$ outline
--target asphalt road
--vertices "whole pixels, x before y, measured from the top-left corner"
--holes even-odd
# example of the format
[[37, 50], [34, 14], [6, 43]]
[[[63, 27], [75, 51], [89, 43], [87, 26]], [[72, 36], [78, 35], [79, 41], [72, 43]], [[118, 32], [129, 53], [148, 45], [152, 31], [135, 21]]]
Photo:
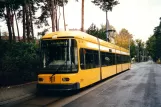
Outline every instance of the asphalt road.
[[147, 63], [142, 63], [134, 65], [134, 67], [129, 71], [120, 76], [119, 76], [108, 83], [100, 87], [81, 97], [65, 105], [64, 107], [161, 107], [161, 66], [156, 64], [152, 64], [151, 62], [145, 62]]
[[55, 95], [36, 97], [30, 100], [24, 102], [15, 106], [18, 107], [62, 107], [60, 106], [69, 107], [161, 107], [161, 65], [155, 64], [149, 61], [150, 62], [148, 62], [133, 64], [131, 70], [129, 70], [98, 84], [88, 88], [74, 95], [65, 96], [59, 95], [55, 96]]

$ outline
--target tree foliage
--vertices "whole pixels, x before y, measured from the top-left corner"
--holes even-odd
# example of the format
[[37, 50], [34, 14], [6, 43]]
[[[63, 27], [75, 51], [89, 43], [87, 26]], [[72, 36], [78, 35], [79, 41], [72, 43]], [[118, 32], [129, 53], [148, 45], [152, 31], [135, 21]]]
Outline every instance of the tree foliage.
[[130, 45], [130, 54], [131, 58], [133, 58], [137, 55], [136, 48], [137, 48], [136, 44], [134, 40], [131, 40]]
[[100, 9], [104, 11], [112, 11], [112, 8], [116, 5], [120, 3], [116, 0], [92, 0], [92, 4], [93, 2], [97, 7], [98, 5]]
[[4, 19], [6, 22], [8, 28], [9, 36], [9, 41], [11, 42], [16, 40], [15, 30], [14, 25], [15, 20], [16, 22], [17, 29], [18, 35], [19, 40], [20, 42], [18, 22], [17, 20], [20, 19], [18, 20], [22, 19], [23, 25], [23, 38], [25, 43], [26, 39], [25, 41], [26, 37], [28, 42], [29, 42], [34, 39], [34, 34], [33, 23], [33, 19], [35, 19], [35, 13], [38, 9], [37, 6], [40, 2], [40, 0], [5, 0], [2, 4], [1, 2], [0, 11], [0, 19]]
[[27, 82], [36, 80], [37, 76], [36, 75], [36, 71], [38, 70], [39, 64], [39, 56], [37, 52], [38, 48], [37, 44], [33, 43], [22, 43], [24, 42], [11, 43], [4, 41], [0, 41], [0, 77], [0, 86], [13, 85]]
[[119, 34], [116, 35], [115, 39], [115, 43], [118, 45], [127, 49], [129, 49], [129, 45], [130, 41], [132, 38], [132, 36], [127, 29], [123, 28], [119, 33]]
[[86, 31], [88, 34], [98, 37], [98, 34], [99, 30], [96, 26], [96, 25], [92, 23], [88, 29]]
[[154, 36], [150, 36], [147, 42], [146, 43], [147, 47], [145, 48], [148, 50], [149, 54], [152, 58], [155, 62], [157, 60], [156, 53], [157, 55], [156, 51], [157, 53], [156, 46], [156, 37]]
[[147, 58], [147, 52], [145, 47], [145, 43], [140, 39], [137, 39], [135, 40], [136, 44], [136, 58], [138, 59], [135, 59], [139, 62], [140, 62], [144, 59], [142, 58], [146, 56]]
[[[87, 33], [94, 36], [104, 40], [106, 41], [107, 40], [106, 37], [106, 26], [105, 25], [101, 25], [101, 28], [99, 28], [94, 24], [92, 23], [88, 29], [86, 31]], [[115, 33], [111, 32], [110, 34], [109, 32], [109, 38], [111, 42], [114, 38], [115, 36]], [[114, 27], [110, 25], [110, 29], [115, 30], [115, 28]]]
[[153, 59], [155, 61], [159, 60], [160, 58], [161, 60], [161, 19], [160, 17], [160, 22], [158, 26], [154, 28], [154, 34], [150, 37], [146, 43], [148, 52], [149, 52], [149, 54]]

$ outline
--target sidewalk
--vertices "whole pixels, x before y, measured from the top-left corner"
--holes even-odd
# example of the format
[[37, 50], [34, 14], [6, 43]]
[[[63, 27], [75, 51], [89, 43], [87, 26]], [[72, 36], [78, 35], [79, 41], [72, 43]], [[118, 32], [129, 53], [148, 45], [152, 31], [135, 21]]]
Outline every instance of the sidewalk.
[[19, 102], [24, 100], [25, 98], [25, 100], [34, 96], [36, 91], [36, 82], [31, 82], [29, 83], [24, 84], [8, 87], [0, 88], [0, 106], [10, 106], [8, 105], [12, 104], [16, 103], [15, 104]]

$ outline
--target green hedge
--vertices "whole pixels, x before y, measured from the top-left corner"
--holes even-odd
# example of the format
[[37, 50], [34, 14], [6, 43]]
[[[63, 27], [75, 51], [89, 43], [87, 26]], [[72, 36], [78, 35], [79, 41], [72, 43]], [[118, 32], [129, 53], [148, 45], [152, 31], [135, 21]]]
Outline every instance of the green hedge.
[[10, 43], [6, 41], [2, 41], [1, 39], [0, 44], [0, 87], [3, 86], [13, 85], [20, 84], [28, 82], [37, 80], [37, 76], [36, 73], [38, 69], [40, 64], [39, 63], [39, 56], [37, 52], [38, 48], [38, 45], [35, 43], [28, 43], [20, 42]]

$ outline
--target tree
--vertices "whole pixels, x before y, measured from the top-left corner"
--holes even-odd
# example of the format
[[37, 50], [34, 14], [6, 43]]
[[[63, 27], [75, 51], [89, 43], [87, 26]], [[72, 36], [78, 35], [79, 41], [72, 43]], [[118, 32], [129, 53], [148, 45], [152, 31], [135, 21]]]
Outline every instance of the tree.
[[88, 34], [98, 37], [98, 33], [99, 29], [97, 28], [95, 24], [92, 23], [88, 29], [86, 31]]
[[65, 17], [64, 6], [64, 2], [63, 5], [63, 15], [64, 25], [64, 29], [66, 32], [66, 24]]
[[149, 37], [146, 43], [147, 47], [146, 48], [148, 52], [148, 55], [151, 56], [154, 61], [157, 61], [157, 56], [156, 43], [156, 37], [152, 35], [152, 36]]
[[0, 41], [1, 39], [1, 35], [2, 37], [1, 32], [1, 25], [0, 28]]
[[[111, 25], [109, 25], [109, 30], [108, 28], [109, 31], [108, 32], [109, 42], [114, 43], [115, 43], [115, 40], [114, 39], [117, 33], [115, 28]], [[101, 36], [102, 34], [103, 38], [102, 36], [103, 40], [106, 40], [106, 25], [103, 25], [102, 23], [100, 31], [103, 33], [99, 35]]]
[[92, 0], [92, 3], [96, 4], [95, 5], [100, 7], [100, 9], [104, 11], [105, 13], [106, 11], [106, 31], [107, 41], [110, 41], [108, 36], [109, 34], [108, 33], [109, 27], [109, 23], [107, 13], [108, 11], [112, 11], [112, 8], [116, 5], [120, 3], [116, 0]]
[[[66, 32], [66, 27], [65, 14], [64, 4], [68, 3], [67, 2], [63, 2], [61, 6], [62, 6], [63, 10], [63, 15], [64, 25], [64, 29]], [[82, 19], [83, 21], [82, 22], [84, 23], [84, 1], [82, 1], [82, 7], [83, 7], [82, 9], [83, 13], [82, 11], [83, 16], [82, 14]], [[78, 2], [78, 0], [74, 0], [77, 2]], [[82, 24], [83, 27], [84, 27], [84, 24]], [[83, 28], [83, 29], [84, 29], [84, 28]]]
[[133, 58], [137, 55], [136, 48], [136, 44], [134, 40], [131, 40], [130, 47], [130, 54], [131, 58]]
[[[17, 28], [18, 31], [19, 27], [18, 29], [18, 24], [17, 19], [18, 19], [22, 18], [23, 22], [23, 38], [25, 42], [26, 37], [26, 33], [27, 35], [28, 42], [32, 39], [34, 38], [33, 31], [34, 33], [33, 28], [33, 23], [32, 25], [33, 18], [31, 17], [35, 17], [33, 15], [35, 11], [37, 11], [36, 7], [35, 9], [36, 4], [39, 4], [40, 2], [40, 0], [5, 0], [5, 2], [1, 3], [0, 10], [0, 16], [1, 20], [3, 18], [6, 20], [9, 34], [9, 40], [11, 43], [14, 39], [15, 42], [15, 35], [14, 31], [15, 33], [14, 24], [14, 17], [15, 17]], [[16, 32], [18, 32], [18, 38], [20, 38], [19, 35], [19, 31]]]
[[127, 49], [129, 49], [129, 44], [132, 37], [132, 36], [127, 29], [123, 28], [119, 33], [120, 34], [116, 35], [115, 40], [116, 45], [118, 45]]
[[9, 41], [12, 42], [12, 32], [11, 25], [12, 27], [11, 22], [11, 7], [10, 9], [11, 5], [8, 3], [11, 1], [7, 0], [9, 1], [1, 2], [0, 5], [0, 16], [1, 20], [2, 18], [6, 20], [7, 25], [9, 34]]
[[147, 41], [146, 43], [147, 47], [146, 47], [150, 56], [151, 56], [154, 61], [156, 61], [160, 59], [161, 59], [161, 19], [160, 17], [160, 22], [158, 26], [154, 28], [154, 34], [151, 36], [150, 37]]
[[17, 18], [16, 12], [14, 11], [15, 18], [17, 30], [18, 36], [18, 41], [20, 41], [20, 39], [19, 28]]
[[137, 39], [135, 40], [136, 44], [137, 48], [136, 46], [137, 58], [138, 62], [142, 62], [141, 61], [143, 54], [143, 53], [145, 49], [145, 44], [141, 39]]
[[[52, 26], [52, 30], [53, 32], [59, 30], [59, 24], [58, 26], [59, 22], [58, 24], [59, 19], [57, 18], [60, 17], [56, 14], [58, 14], [58, 7], [63, 7], [63, 14], [64, 12], [64, 5], [68, 3], [68, 0], [39, 0], [43, 3], [38, 6], [40, 7], [42, 12], [41, 11], [41, 15], [37, 17], [37, 19], [35, 23], [36, 24], [38, 28], [42, 28], [44, 26], [49, 26], [48, 19], [49, 18], [51, 18]], [[65, 21], [65, 16], [63, 16], [64, 18]]]
[[160, 20], [159, 26], [155, 27], [154, 31], [154, 35], [156, 39], [156, 48], [155, 46], [156, 52], [156, 58], [157, 60], [161, 59], [161, 17]]
[[98, 5], [100, 9], [106, 12], [107, 11], [112, 11], [112, 8], [116, 5], [120, 3], [116, 0], [92, 0], [92, 4], [93, 2], [97, 7]]
[[82, 0], [82, 12], [81, 25], [81, 31], [84, 31], [84, 0]]
[[[92, 23], [90, 27], [88, 28], [86, 32], [89, 34], [104, 40], [106, 41], [106, 26], [105, 25], [101, 25], [101, 26], [100, 30], [97, 26], [96, 28], [96, 25]], [[111, 42], [114, 37], [115, 37], [115, 33], [111, 33], [110, 35], [109, 33], [110, 40]], [[115, 29], [114, 27], [110, 25], [110, 29], [116, 30]]]

